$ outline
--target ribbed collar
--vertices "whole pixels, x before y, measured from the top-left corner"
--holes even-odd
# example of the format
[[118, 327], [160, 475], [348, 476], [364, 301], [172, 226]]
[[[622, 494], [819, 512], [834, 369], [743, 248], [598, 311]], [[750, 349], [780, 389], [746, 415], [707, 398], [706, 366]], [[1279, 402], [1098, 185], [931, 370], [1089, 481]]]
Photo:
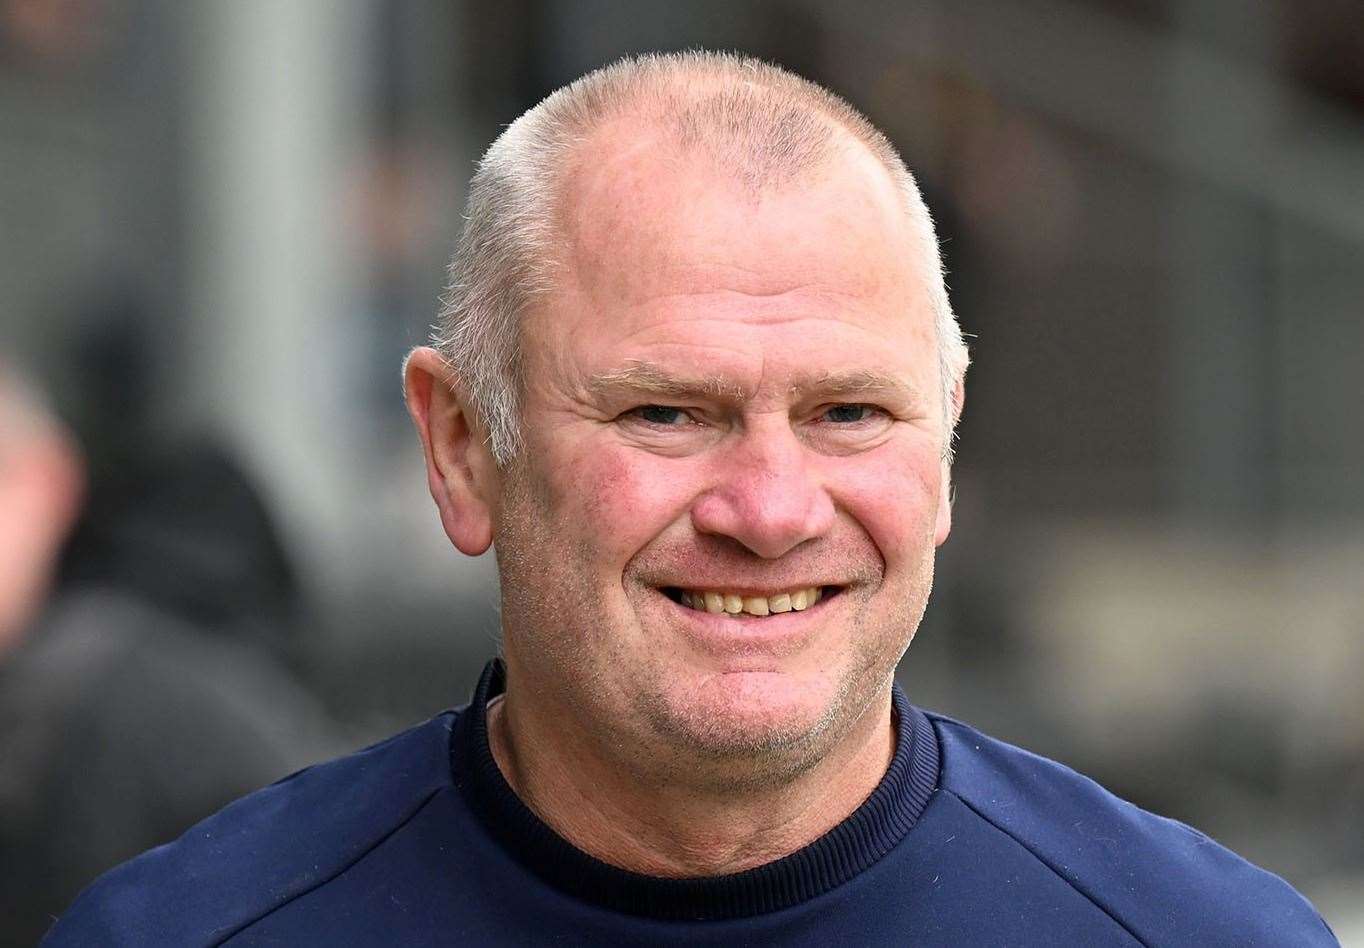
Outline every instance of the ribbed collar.
[[678, 879], [644, 876], [608, 865], [574, 847], [526, 807], [505, 780], [490, 750], [486, 713], [488, 700], [505, 690], [505, 669], [499, 659], [486, 666], [470, 704], [458, 717], [451, 734], [452, 779], [485, 824], [518, 861], [551, 884], [580, 899], [631, 914], [673, 920], [708, 920], [744, 917], [796, 905], [844, 883], [884, 856], [911, 831], [935, 790], [939, 776], [939, 749], [929, 720], [909, 702], [897, 684], [893, 690], [893, 706], [898, 723], [896, 749], [886, 775], [865, 802], [846, 819], [807, 846], [781, 859], [746, 871], [721, 876]]

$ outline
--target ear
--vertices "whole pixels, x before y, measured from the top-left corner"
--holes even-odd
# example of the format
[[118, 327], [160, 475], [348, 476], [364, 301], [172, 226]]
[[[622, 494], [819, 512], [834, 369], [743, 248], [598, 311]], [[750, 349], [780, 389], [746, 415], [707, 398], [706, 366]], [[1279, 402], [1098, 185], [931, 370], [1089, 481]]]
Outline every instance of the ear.
[[[935, 527], [935, 545], [940, 546], [946, 541], [951, 529], [952, 501], [951, 465], [945, 457], [941, 463], [940, 492]], [[964, 405], [964, 385], [960, 378], [953, 389], [953, 431], [957, 421], [959, 421]], [[951, 437], [950, 431], [947, 436]]]
[[499, 483], [497, 469], [484, 440], [476, 412], [443, 357], [431, 347], [418, 347], [409, 354], [404, 367], [404, 387], [407, 406], [423, 445], [430, 491], [436, 503], [445, 531], [456, 548], [469, 556], [481, 555], [492, 543], [492, 527]]
[[59, 547], [66, 540], [83, 509], [87, 491], [85, 458], [79, 447], [65, 432], [49, 436], [33, 452], [29, 469], [35, 492], [41, 493], [42, 515], [52, 533], [54, 547]]
[[4, 463], [0, 465], [0, 664], [6, 652], [28, 633], [55, 576], [59, 554], [81, 510], [85, 484], [84, 463], [79, 449], [63, 432], [20, 433], [9, 446]]

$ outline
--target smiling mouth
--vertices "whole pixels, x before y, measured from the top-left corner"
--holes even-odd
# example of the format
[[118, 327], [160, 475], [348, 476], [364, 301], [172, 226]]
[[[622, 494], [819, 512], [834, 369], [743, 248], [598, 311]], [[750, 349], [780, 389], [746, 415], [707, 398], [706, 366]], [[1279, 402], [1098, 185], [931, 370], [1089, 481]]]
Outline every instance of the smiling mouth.
[[779, 592], [768, 596], [755, 596], [717, 590], [684, 589], [679, 587], [663, 587], [661, 591], [669, 598], [686, 608], [707, 613], [761, 617], [795, 611], [803, 611], [841, 592], [840, 586], [812, 586]]

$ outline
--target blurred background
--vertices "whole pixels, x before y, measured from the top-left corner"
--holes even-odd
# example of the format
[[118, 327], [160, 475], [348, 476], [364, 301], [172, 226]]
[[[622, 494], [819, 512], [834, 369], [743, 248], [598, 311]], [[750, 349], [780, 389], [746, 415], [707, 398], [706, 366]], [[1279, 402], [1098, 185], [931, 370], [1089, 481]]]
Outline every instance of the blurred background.
[[[252, 787], [462, 702], [497, 639], [493, 564], [461, 559], [441, 532], [400, 396], [399, 359], [429, 328], [474, 159], [501, 128], [552, 89], [627, 52], [698, 47], [738, 49], [779, 62], [845, 95], [891, 136], [918, 175], [940, 226], [955, 304], [974, 347], [958, 460], [956, 518], [928, 615], [900, 671], [912, 699], [1072, 765], [1143, 806], [1194, 824], [1308, 893], [1347, 944], [1364, 936], [1364, 548], [1364, 8], [1355, 0], [936, 0], [885, 2], [301, 0], [0, 0], [0, 356], [14, 380], [0, 394], [0, 566], [23, 606], [0, 631], [0, 936], [23, 943], [93, 875]], [[185, 783], [211, 742], [216, 772]]]

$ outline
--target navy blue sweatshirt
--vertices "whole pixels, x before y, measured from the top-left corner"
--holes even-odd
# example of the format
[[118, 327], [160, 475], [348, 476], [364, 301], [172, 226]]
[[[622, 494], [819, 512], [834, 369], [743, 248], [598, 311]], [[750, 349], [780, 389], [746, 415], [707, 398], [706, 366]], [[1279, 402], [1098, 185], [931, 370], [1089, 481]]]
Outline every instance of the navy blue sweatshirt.
[[573, 847], [523, 806], [491, 758], [486, 727], [486, 702], [504, 686], [497, 663], [485, 671], [472, 703], [351, 756], [300, 772], [233, 804], [171, 843], [113, 870], [88, 888], [47, 936], [49, 945], [717, 945], [1065, 945], [1106, 946], [1335, 945], [1335, 939], [1311, 905], [1280, 879], [1246, 862], [1193, 829], [1141, 811], [1067, 768], [911, 706], [897, 686], [894, 696], [898, 740], [891, 767], [874, 792], [852, 815], [809, 846], [765, 866], [727, 876], [678, 880], [646, 877], [608, 866]]

